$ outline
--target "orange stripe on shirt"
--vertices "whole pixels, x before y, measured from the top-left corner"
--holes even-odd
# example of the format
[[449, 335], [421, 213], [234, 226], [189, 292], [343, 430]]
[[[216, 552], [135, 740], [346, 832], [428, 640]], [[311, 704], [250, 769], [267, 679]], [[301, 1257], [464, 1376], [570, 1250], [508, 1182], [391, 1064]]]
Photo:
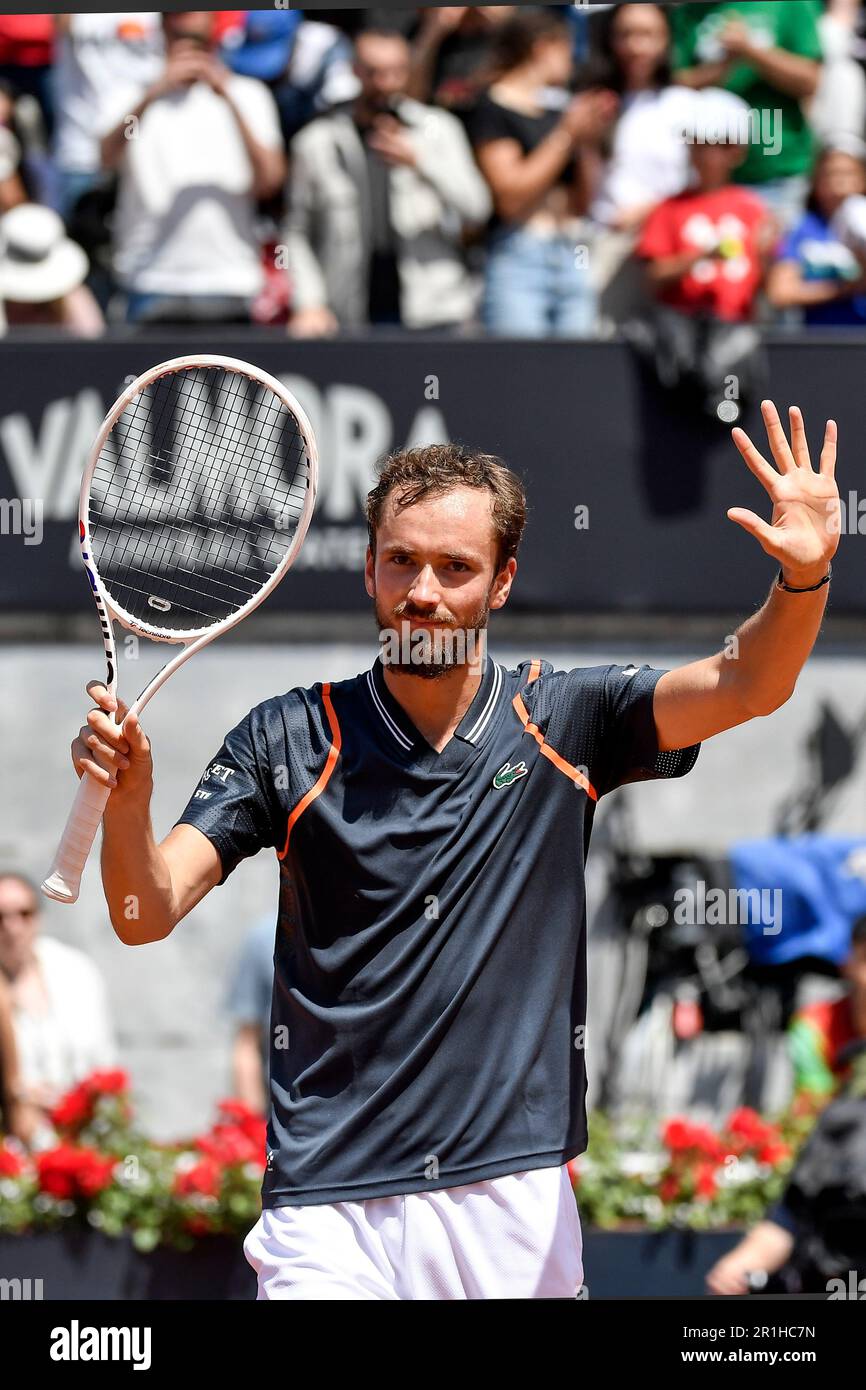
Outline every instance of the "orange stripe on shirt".
[[288, 818], [285, 843], [282, 851], [278, 853], [278, 860], [284, 859], [288, 850], [289, 840], [293, 826], [307, 808], [324, 790], [332, 774], [340, 752], [342, 743], [341, 731], [330, 696], [331, 685], [327, 683], [322, 686], [322, 697], [331, 731], [332, 741], [328, 751], [325, 765], [313, 787], [304, 795], [291, 812]]
[[[595, 789], [583, 773], [564, 759], [551, 746], [546, 743], [543, 735], [537, 726], [529, 720], [528, 712], [520, 694], [514, 696], [513, 706], [524, 727], [524, 732], [528, 733], [537, 741], [542, 755], [549, 759], [555, 767], [586, 792], [591, 799], [597, 802], [598, 795]], [[539, 672], [533, 673], [537, 663], [533, 662], [529, 679], [534, 680]]]

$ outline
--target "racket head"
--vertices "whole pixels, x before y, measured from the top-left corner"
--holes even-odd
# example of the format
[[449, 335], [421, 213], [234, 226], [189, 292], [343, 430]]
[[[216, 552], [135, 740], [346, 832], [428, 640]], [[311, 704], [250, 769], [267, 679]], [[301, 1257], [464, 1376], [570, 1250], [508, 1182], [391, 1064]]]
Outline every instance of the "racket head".
[[236, 624], [263, 601], [289, 570], [306, 534], [315, 504], [319, 458], [311, 423], [294, 395], [270, 374], [243, 360], [201, 353], [159, 363], [132, 381], [107, 413], [88, 457], [79, 495], [79, 535], [84, 566], [104, 624], [102, 606], [126, 628], [157, 642], [186, 643], [214, 636]]

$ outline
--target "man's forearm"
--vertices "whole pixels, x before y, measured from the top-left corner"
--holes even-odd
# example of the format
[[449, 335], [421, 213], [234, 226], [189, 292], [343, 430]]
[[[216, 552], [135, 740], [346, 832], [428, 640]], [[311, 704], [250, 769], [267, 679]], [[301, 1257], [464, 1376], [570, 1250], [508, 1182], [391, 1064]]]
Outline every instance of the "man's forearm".
[[441, 47], [443, 35], [435, 30], [422, 30], [412, 47], [410, 73], [406, 89], [406, 95], [421, 102], [429, 101], [432, 90], [437, 58]]
[[[824, 585], [813, 592], [789, 593], [781, 590], [775, 582], [764, 605], [737, 630], [731, 651], [730, 676], [745, 707], [757, 714], [770, 713], [786, 701], [793, 692], [797, 678], [813, 647], [820, 629], [828, 597], [829, 585]], [[803, 587], [817, 582], [821, 574], [800, 575], [786, 570], [784, 579], [793, 585]]]
[[145, 944], [168, 936], [177, 921], [171, 875], [164, 857], [155, 840], [148, 807], [129, 809], [119, 806], [112, 813], [110, 799], [104, 816], [101, 864], [103, 886], [113, 927], [120, 940], [129, 945]]
[[732, 65], [731, 60], [727, 58], [720, 61], [696, 65], [674, 71], [673, 80], [676, 84], [685, 86], [695, 89], [701, 89], [708, 86], [722, 86]]
[[803, 99], [813, 96], [818, 86], [820, 75], [820, 64], [813, 60], [778, 48], [756, 48], [749, 48], [748, 54], [743, 56], [744, 60], [754, 67], [766, 81], [785, 94], [798, 99]]
[[770, 1219], [765, 1218], [749, 1231], [742, 1244], [742, 1251], [753, 1258], [755, 1270], [764, 1270], [771, 1273], [779, 1269], [789, 1257], [794, 1245], [794, 1237], [790, 1232]]

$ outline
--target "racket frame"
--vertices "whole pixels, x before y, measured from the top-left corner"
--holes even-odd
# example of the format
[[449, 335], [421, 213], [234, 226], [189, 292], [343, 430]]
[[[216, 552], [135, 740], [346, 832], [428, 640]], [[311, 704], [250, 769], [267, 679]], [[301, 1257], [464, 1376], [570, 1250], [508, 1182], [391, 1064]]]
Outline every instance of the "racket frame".
[[[210, 354], [196, 354], [168, 360], [147, 370], [132, 381], [106, 414], [89, 453], [79, 492], [79, 539], [82, 561], [99, 617], [107, 669], [107, 689], [114, 699], [117, 695], [117, 660], [113, 621], [118, 621], [124, 629], [153, 641], [182, 645], [182, 650], [168, 660], [129, 707], [126, 714], [139, 714], [164, 683], [194, 654], [244, 619], [272, 592], [294, 562], [309, 527], [316, 500], [318, 476], [318, 449], [310, 420], [292, 393], [277, 379], [256, 366], [239, 359]], [[216, 368], [252, 379], [269, 388], [293, 415], [302, 434], [309, 471], [306, 493], [292, 541], [279, 564], [260, 590], [232, 614], [205, 628], [177, 632], [135, 618], [110, 598], [93, 560], [89, 524], [90, 485], [108, 436], [132, 400], [155, 381], [176, 372], [194, 369]], [[61, 903], [76, 902], [79, 884], [66, 882], [57, 867], [60, 850], [42, 886], [43, 894]], [[84, 772], [78, 798], [97, 807], [97, 788], [106, 802], [111, 789]]]

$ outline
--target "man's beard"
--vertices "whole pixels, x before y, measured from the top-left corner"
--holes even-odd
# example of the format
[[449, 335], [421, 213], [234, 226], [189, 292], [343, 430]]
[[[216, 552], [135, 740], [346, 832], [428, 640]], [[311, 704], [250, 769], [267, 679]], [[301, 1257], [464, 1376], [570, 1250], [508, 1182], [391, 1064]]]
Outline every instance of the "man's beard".
[[428, 680], [438, 679], [461, 667], [483, 662], [486, 648], [486, 630], [490, 613], [489, 601], [486, 597], [482, 609], [464, 625], [459, 626], [451, 619], [433, 618], [437, 629], [420, 628], [410, 632], [411, 620], [430, 619], [428, 614], [416, 612], [410, 604], [402, 604], [389, 614], [383, 613], [375, 599], [374, 607], [383, 664], [391, 671]]

